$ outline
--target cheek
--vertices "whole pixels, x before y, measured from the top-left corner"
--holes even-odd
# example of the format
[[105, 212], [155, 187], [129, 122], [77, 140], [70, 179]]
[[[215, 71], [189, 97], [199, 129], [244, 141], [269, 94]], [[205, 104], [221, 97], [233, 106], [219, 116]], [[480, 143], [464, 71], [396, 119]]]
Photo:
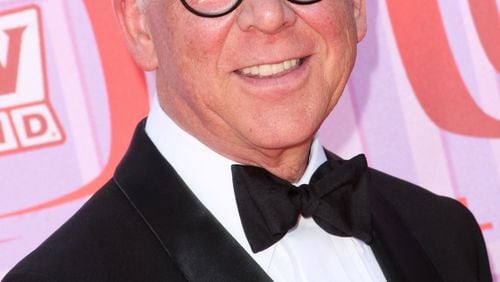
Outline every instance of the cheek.
[[232, 17], [226, 17], [214, 19], [208, 18], [203, 18], [192, 14], [186, 11], [184, 12], [185, 16], [181, 21], [176, 21], [176, 28], [178, 32], [176, 32], [173, 44], [177, 45], [182, 50], [180, 55], [183, 55], [190, 58], [198, 63], [209, 64], [212, 66], [217, 67], [219, 57], [226, 41], [227, 35], [232, 23]]
[[331, 57], [342, 57], [345, 50], [349, 51], [350, 53], [354, 45], [352, 39], [355, 35], [356, 31], [352, 4], [352, 0], [337, 0], [333, 1], [321, 1], [318, 3], [308, 6], [302, 6], [297, 8], [299, 14], [308, 25], [321, 37], [322, 43], [320, 48]]
[[224, 44], [229, 24], [228, 19], [213, 20], [201, 18], [182, 10], [176, 12], [182, 16], [166, 15], [154, 30], [162, 32], [155, 35], [156, 48], [159, 55], [162, 77], [166, 79], [165, 83], [173, 92], [190, 94], [192, 101], [195, 96], [197, 101], [206, 105], [216, 103], [217, 99], [208, 96], [223, 93], [225, 74], [220, 71], [219, 60], [222, 48]]
[[[150, 13], [151, 23], [152, 28], [151, 31], [155, 43], [156, 49], [161, 61], [161, 65], [170, 65], [175, 64], [181, 67], [194, 69], [205, 68], [210, 66], [215, 67], [228, 30], [231, 23], [231, 17], [227, 17], [219, 19], [202, 18], [191, 13], [185, 9], [180, 1], [162, 1], [152, 9], [156, 10]], [[164, 13], [157, 13], [158, 10], [165, 11]]]
[[295, 9], [296, 13], [312, 28], [322, 35], [331, 34], [339, 34], [353, 19], [352, 0], [325, 0], [314, 4], [301, 6], [296, 4]]
[[221, 70], [221, 63], [220, 59], [230, 25], [230, 17], [215, 20], [211, 19], [201, 18], [194, 15], [188, 15], [176, 28], [184, 32], [176, 32], [169, 45], [175, 46], [174, 54], [171, 60], [177, 60], [176, 64], [180, 67], [181, 75], [190, 79], [190, 83], [198, 81], [197, 85], [202, 88], [197, 91], [203, 90], [205, 93], [209, 89], [223, 86], [227, 74]]
[[355, 23], [353, 15], [352, 4], [351, 0], [323, 1], [318, 3], [319, 5], [309, 7], [312, 9], [303, 9], [302, 16], [309, 25], [321, 37], [320, 51], [325, 56], [323, 59], [323, 68], [325, 79], [334, 85], [329, 85], [335, 88], [337, 80], [345, 78], [350, 73], [355, 58], [356, 42], [356, 34]]
[[309, 9], [303, 9], [301, 15], [311, 28], [319, 35], [321, 43], [319, 44], [320, 53], [322, 57], [319, 63], [321, 66], [317, 68], [322, 74], [318, 74], [322, 82], [317, 84], [321, 89], [316, 90], [324, 95], [319, 99], [325, 103], [326, 107], [326, 113], [330, 112], [337, 102], [343, 91], [354, 63], [355, 58], [356, 42], [355, 24], [352, 12], [351, 1], [340, 1], [320, 1], [317, 6], [312, 5]]

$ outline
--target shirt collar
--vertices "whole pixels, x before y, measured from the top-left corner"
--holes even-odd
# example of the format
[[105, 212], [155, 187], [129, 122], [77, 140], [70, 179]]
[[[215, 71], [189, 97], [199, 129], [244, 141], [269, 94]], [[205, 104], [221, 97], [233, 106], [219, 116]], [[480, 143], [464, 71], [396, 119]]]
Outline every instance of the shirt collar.
[[[147, 134], [162, 155], [172, 166], [196, 196], [225, 228], [256, 261], [264, 270], [268, 266], [273, 254], [273, 246], [256, 254], [252, 252], [245, 236], [240, 220], [236, 203], [232, 182], [231, 165], [235, 162], [215, 152], [179, 127], [161, 108], [157, 98], [153, 96], [152, 103], [145, 130]], [[327, 158], [317, 136], [312, 143], [308, 165], [303, 175], [296, 185], [308, 183], [313, 173]]]

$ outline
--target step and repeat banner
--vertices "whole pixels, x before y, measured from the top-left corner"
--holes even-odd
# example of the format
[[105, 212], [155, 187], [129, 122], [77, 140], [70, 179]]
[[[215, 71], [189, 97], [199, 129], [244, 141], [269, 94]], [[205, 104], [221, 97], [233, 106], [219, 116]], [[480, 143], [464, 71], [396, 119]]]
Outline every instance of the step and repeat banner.
[[[458, 199], [472, 211], [482, 228], [494, 273], [500, 275], [500, 39], [499, 0], [367, 0], [369, 34], [359, 46], [357, 63], [343, 97], [320, 131], [322, 142], [328, 148], [346, 158], [362, 152], [366, 154], [372, 167], [418, 184], [436, 193]], [[154, 83], [135, 67], [128, 53], [115, 21], [110, 0], [0, 0], [0, 278], [19, 260], [35, 248], [67, 219], [109, 178], [127, 146], [136, 123], [147, 114], [149, 99]]]

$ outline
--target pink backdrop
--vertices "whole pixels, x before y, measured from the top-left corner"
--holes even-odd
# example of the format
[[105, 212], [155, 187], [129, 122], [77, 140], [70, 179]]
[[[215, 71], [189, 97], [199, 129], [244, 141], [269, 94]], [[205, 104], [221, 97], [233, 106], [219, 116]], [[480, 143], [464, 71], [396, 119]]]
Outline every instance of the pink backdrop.
[[[498, 195], [500, 188], [500, 25], [499, 14], [500, 0], [367, 0], [370, 31], [359, 49], [357, 64], [343, 98], [319, 132], [324, 145], [346, 158], [361, 152], [366, 153], [371, 166], [421, 185], [434, 192], [458, 199], [470, 208], [480, 223], [485, 237], [493, 270], [500, 275], [500, 213]], [[148, 95], [145, 79], [131, 62], [116, 26], [109, 0], [0, 0], [0, 277], [19, 260], [39, 244], [81, 206], [86, 199], [108, 178], [127, 145], [136, 122], [147, 113]]]

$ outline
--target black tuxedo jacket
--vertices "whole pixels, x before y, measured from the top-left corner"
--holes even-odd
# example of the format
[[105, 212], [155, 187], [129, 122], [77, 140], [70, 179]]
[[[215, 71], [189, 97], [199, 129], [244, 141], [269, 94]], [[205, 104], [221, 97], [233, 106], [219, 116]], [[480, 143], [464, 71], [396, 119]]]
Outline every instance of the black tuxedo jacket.
[[[225, 281], [271, 281], [268, 276], [198, 200], [174, 170], [160, 154], [145, 133], [143, 122], [136, 131], [131, 146], [112, 179], [89, 200], [76, 214], [38, 248], [18, 264], [9, 272], [3, 281]], [[435, 195], [421, 188], [374, 170], [369, 169], [370, 204], [372, 212], [374, 241], [371, 247], [388, 281], [492, 281], [483, 238], [475, 220], [469, 211], [453, 200]]]

